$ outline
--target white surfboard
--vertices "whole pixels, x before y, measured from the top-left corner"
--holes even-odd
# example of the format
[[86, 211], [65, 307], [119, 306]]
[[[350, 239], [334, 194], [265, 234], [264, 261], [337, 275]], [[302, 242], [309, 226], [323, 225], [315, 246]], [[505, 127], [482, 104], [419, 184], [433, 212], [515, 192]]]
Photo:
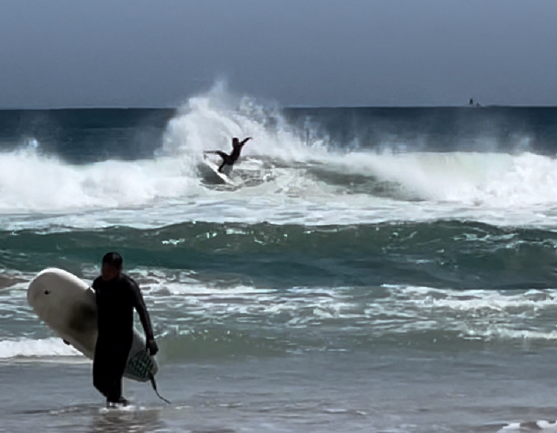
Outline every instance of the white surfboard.
[[207, 166], [221, 179], [227, 184], [235, 186], [237, 184], [226, 174], [218, 171], [219, 166], [212, 161], [204, 154], [204, 161]]
[[[42, 271], [31, 281], [27, 293], [27, 301], [37, 315], [45, 324], [89, 359], [93, 359], [97, 337], [97, 310], [95, 294], [92, 288], [85, 282], [73, 274], [58, 268], [49, 268]], [[144, 337], [134, 328], [133, 340], [124, 377], [141, 382], [149, 381], [158, 371], [158, 365], [156, 359], [147, 353]]]

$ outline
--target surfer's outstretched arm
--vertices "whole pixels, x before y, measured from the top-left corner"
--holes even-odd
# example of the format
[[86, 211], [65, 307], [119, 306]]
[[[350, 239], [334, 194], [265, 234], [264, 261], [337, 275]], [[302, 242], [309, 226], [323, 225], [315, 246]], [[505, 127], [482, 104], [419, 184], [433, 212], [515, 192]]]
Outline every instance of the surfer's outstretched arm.
[[252, 139], [252, 137], [249, 137], [245, 138], [241, 143], [240, 141], [240, 146], [244, 146], [248, 141]]
[[132, 292], [134, 306], [139, 316], [145, 333], [146, 339], [147, 348], [152, 356], [158, 352], [158, 348], [154, 339], [154, 335], [149, 315], [141, 292], [138, 285], [132, 280], [130, 287]]

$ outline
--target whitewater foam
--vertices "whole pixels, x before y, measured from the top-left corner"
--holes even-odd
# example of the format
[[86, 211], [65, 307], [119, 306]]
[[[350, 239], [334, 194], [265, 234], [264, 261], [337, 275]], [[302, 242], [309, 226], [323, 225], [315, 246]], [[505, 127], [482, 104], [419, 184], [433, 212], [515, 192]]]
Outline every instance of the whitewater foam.
[[[238, 338], [249, 338], [252, 333], [279, 341], [283, 337], [291, 341], [304, 340], [303, 346], [313, 347], [330, 338], [334, 349], [345, 349], [354, 344], [367, 344], [392, 338], [417, 339], [427, 342], [449, 334], [455, 341], [508, 341], [523, 344], [541, 344], [557, 340], [557, 334], [548, 318], [554, 315], [557, 289], [515, 291], [511, 292], [487, 290], [459, 290], [403, 285], [384, 285], [380, 287], [293, 287], [287, 290], [248, 284], [234, 284], [216, 279], [205, 280], [193, 273], [185, 272], [148, 271], [139, 269], [129, 271], [140, 284], [151, 313], [156, 318], [156, 332], [162, 339], [199, 332], [236, 333]], [[78, 352], [55, 337], [39, 321], [26, 304], [23, 290], [17, 290], [0, 311], [3, 328], [0, 334], [0, 359], [66, 357], [79, 356]], [[97, 271], [87, 268], [85, 277], [88, 281]]]
[[25, 338], [10, 340], [0, 340], [0, 359], [4, 360], [8, 360], [16, 358], [38, 358], [61, 357], [80, 357], [84, 358], [82, 354], [68, 345], [64, 344], [60, 338], [31, 339]]
[[453, 202], [465, 205], [483, 206], [497, 208], [508, 208], [529, 206], [543, 204], [557, 206], [557, 188], [554, 183], [557, 179], [557, 161], [548, 157], [529, 153], [514, 155], [499, 153], [456, 152], [438, 153], [423, 152], [419, 153], [408, 152], [403, 154], [354, 152], [338, 157], [329, 156], [327, 171], [334, 169], [340, 172], [376, 177], [382, 180], [396, 182], [403, 189], [414, 193], [417, 198], [427, 200]]
[[34, 148], [0, 154], [0, 188], [2, 196], [0, 203], [0, 213], [31, 213], [55, 211], [65, 211], [74, 212], [81, 209], [110, 208], [141, 206], [160, 198], [179, 197], [190, 191], [191, 185], [179, 164], [167, 158], [163, 159], [130, 162], [108, 161], [84, 166], [73, 166], [65, 163], [56, 158], [41, 156]]
[[[172, 312], [164, 319], [167, 327], [186, 322], [191, 324], [185, 328], [179, 326], [185, 333], [196, 320], [224, 323], [230, 320], [245, 323], [257, 323], [260, 328], [269, 326], [274, 330], [279, 323], [281, 327], [306, 329], [317, 328], [324, 332], [343, 333], [348, 332], [353, 336], [364, 332], [367, 338], [381, 338], [389, 335], [422, 332], [454, 332], [466, 340], [552, 341], [557, 339], [557, 333], [550, 324], [546, 324], [544, 318], [553, 314], [557, 297], [557, 289], [519, 291], [510, 293], [497, 291], [440, 289], [428, 287], [393, 285], [385, 285], [380, 288], [330, 287], [296, 287], [286, 291], [243, 285], [223, 286], [216, 282], [200, 283], [190, 276], [183, 282], [176, 280], [146, 284], [145, 289], [151, 299], [157, 299], [162, 312], [169, 305]], [[174, 313], [182, 317], [186, 312], [188, 317], [175, 322]]]
[[[220, 84], [207, 93], [190, 98], [167, 125], [160, 149], [149, 159], [130, 161], [111, 160], [78, 166], [42, 153], [40, 143], [33, 142], [15, 151], [0, 154], [0, 223], [9, 229], [32, 228], [62, 230], [67, 227], [94, 228], [120, 224], [141, 228], [154, 227], [191, 220], [217, 222], [272, 222], [278, 224], [349, 224], [404, 220], [422, 221], [443, 218], [471, 219], [499, 225], [537, 225], [557, 227], [557, 162], [552, 158], [525, 152], [520, 154], [447, 152], [391, 152], [388, 141], [367, 152], [350, 150], [346, 143], [334, 143], [312, 131], [300, 131], [289, 125], [275, 105], [262, 103], [251, 97], [237, 97]], [[229, 150], [231, 136], [252, 136], [232, 174], [243, 182], [241, 188], [233, 190], [217, 186], [202, 173], [201, 158], [204, 150]]]

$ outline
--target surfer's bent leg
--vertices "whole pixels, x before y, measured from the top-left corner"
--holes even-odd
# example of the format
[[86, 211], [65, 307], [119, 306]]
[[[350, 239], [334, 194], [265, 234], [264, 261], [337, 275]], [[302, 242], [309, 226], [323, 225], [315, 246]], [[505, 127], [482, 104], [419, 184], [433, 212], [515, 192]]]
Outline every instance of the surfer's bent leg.
[[218, 171], [221, 172], [225, 165], [233, 165], [234, 162], [232, 158], [227, 154], [221, 151], [216, 151], [215, 153], [219, 155], [222, 159], [223, 161], [221, 165], [219, 166]]

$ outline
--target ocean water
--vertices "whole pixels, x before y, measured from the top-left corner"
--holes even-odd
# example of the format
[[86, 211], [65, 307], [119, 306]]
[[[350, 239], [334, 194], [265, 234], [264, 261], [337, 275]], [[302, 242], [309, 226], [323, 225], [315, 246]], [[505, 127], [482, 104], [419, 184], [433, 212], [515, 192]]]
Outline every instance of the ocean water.
[[[105, 432], [475, 432], [530, 431], [555, 428], [557, 353], [557, 240], [557, 108], [286, 108], [252, 97], [238, 97], [218, 88], [191, 98], [179, 109], [0, 111], [0, 431]], [[101, 256], [112, 249], [124, 256], [126, 271], [139, 282], [149, 308], [160, 347], [159, 391], [173, 403], [167, 407], [146, 384], [126, 381], [126, 392], [135, 404], [130, 410], [107, 412], [91, 381], [91, 364], [40, 323], [26, 303], [26, 287], [35, 274], [49, 266], [61, 267], [90, 282], [98, 273]], [[229, 150], [231, 136], [253, 136], [231, 174], [239, 186], [224, 185], [203, 165], [203, 150]]]

